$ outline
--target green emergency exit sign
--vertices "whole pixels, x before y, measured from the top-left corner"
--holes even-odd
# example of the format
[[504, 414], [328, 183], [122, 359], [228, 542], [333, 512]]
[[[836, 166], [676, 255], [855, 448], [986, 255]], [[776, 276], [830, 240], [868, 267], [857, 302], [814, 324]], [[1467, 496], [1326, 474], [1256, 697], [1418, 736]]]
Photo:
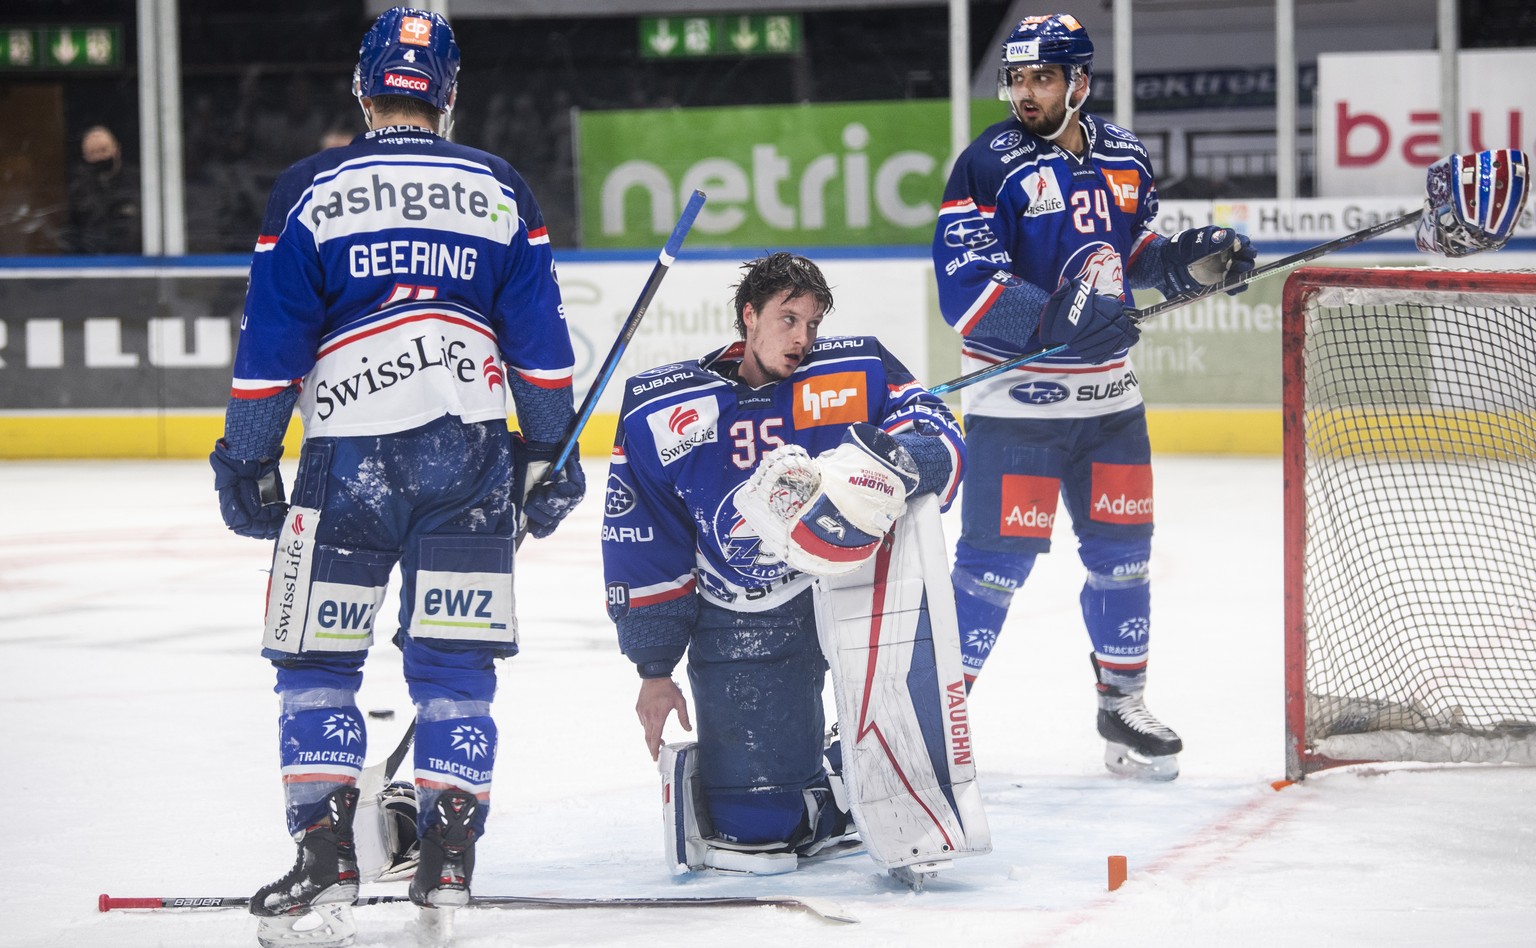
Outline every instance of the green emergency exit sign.
[[120, 26], [46, 26], [10, 27], [0, 26], [0, 70], [15, 71], [78, 71], [119, 69], [122, 65], [122, 32]]
[[655, 59], [779, 55], [794, 55], [801, 52], [803, 27], [800, 14], [775, 13], [769, 14], [643, 18], [639, 21], [639, 40], [642, 57]]

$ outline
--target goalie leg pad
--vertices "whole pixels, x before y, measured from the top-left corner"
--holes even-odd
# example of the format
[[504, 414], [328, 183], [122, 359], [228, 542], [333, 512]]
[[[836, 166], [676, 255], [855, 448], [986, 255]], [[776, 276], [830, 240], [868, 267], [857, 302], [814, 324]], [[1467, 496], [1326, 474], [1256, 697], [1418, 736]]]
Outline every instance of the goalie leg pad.
[[683, 875], [704, 867], [707, 848], [703, 838], [711, 834], [700, 798], [698, 779], [697, 744], [692, 741], [662, 745], [657, 767], [662, 777], [663, 851], [666, 863], [672, 875]]
[[360, 799], [354, 821], [354, 843], [361, 880], [365, 882], [384, 882], [406, 880], [413, 875], [420, 858], [417, 799], [414, 784], [395, 780], [379, 792]]
[[976, 783], [958, 635], [937, 499], [925, 494], [914, 501], [874, 560], [850, 576], [822, 580], [817, 587], [818, 632], [832, 669], [839, 713], [843, 770], [855, 822], [872, 858], [885, 869], [912, 866], [990, 851], [990, 836]]

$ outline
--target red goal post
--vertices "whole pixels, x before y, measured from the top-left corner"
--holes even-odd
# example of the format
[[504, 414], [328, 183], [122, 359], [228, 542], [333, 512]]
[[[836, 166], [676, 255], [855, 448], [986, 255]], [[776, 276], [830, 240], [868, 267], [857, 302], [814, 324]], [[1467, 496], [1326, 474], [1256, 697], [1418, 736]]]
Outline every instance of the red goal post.
[[1287, 775], [1291, 780], [1333, 765], [1390, 760], [1536, 763], [1536, 273], [1307, 267], [1288, 277], [1283, 298], [1285, 701]]

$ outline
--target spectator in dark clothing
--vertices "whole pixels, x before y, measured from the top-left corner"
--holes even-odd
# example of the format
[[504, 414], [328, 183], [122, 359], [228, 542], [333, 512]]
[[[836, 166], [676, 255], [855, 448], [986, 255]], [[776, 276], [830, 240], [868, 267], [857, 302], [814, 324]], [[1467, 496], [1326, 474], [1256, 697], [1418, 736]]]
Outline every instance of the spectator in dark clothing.
[[83, 254], [138, 254], [142, 249], [141, 196], [139, 176], [136, 169], [124, 164], [121, 147], [115, 135], [106, 127], [97, 125], [87, 129], [81, 140], [81, 162], [72, 179], [69, 192], [69, 225], [64, 234], [64, 248], [67, 252]]

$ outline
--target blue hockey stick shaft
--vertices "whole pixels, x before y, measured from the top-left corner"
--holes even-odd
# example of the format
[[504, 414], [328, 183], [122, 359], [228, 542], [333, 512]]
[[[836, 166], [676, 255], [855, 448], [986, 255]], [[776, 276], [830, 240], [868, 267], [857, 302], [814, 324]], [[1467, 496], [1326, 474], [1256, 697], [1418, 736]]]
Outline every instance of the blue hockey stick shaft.
[[624, 351], [635, 333], [662, 280], [679, 254], [683, 243], [706, 199], [705, 192], [695, 190], [687, 202], [671, 234], [665, 244], [637, 300], [595, 379], [573, 421], [571, 429], [549, 470], [551, 476], [560, 470], [578, 446], [579, 437], [596, 406], [598, 399], [610, 380]]
[[[1421, 211], [1413, 211], [1378, 223], [1344, 236], [1318, 245], [1245, 273], [1229, 275], [1225, 280], [1131, 313], [1131, 319], [1139, 324], [1169, 310], [1190, 304], [1213, 294], [1245, 286], [1255, 281], [1292, 268], [1336, 251], [1350, 247], [1415, 221], [1420, 217]], [[1064, 351], [1069, 347], [1061, 345], [1014, 357], [931, 387], [928, 391], [940, 395], [963, 388], [1017, 367]]]

